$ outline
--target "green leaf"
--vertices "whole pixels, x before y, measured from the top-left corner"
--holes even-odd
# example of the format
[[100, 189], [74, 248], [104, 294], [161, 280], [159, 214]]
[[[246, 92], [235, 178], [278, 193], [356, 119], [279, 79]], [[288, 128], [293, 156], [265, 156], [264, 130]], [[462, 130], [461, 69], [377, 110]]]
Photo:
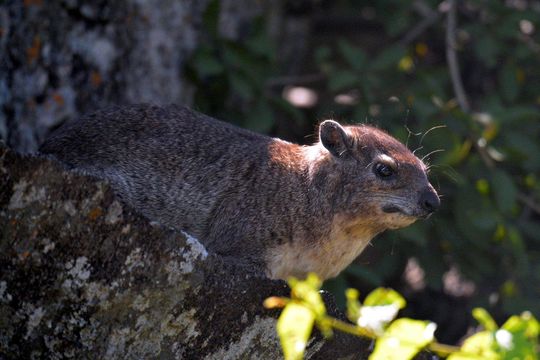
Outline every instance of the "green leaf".
[[360, 313], [361, 305], [358, 299], [359, 297], [359, 293], [357, 289], [348, 288], [345, 293], [347, 301], [347, 316], [350, 321], [356, 323], [359, 317], [360, 317]]
[[405, 307], [406, 303], [405, 299], [398, 293], [392, 289], [386, 288], [377, 288], [368, 294], [364, 301], [364, 306], [396, 305], [400, 309]]
[[274, 96], [269, 99], [273, 105], [284, 112], [297, 123], [303, 124], [305, 116], [303, 112], [281, 97], [277, 96]]
[[317, 317], [321, 317], [326, 315], [326, 309], [324, 303], [320, 294], [319, 290], [322, 284], [321, 280], [314, 274], [310, 273], [304, 281], [301, 281], [295, 278], [292, 278], [288, 280], [290, 286], [292, 290], [291, 294], [292, 294], [293, 299], [297, 299], [306, 302], [308, 306], [312, 309]]
[[266, 69], [259, 66], [259, 63], [256, 58], [252, 54], [248, 52], [246, 48], [235, 42], [227, 42], [222, 50], [223, 60], [226, 65], [227, 69], [232, 69], [236, 72], [239, 72], [245, 75], [249, 75], [252, 77], [256, 77], [258, 72]]
[[356, 73], [348, 70], [340, 70], [342, 71], [337, 71], [331, 74], [328, 81], [328, 86], [331, 91], [337, 91], [346, 89], [354, 86], [358, 86], [360, 83]]
[[280, 339], [284, 354], [285, 360], [293, 360], [302, 359], [308, 340], [312, 330], [315, 319], [315, 315], [310, 309], [303, 305], [295, 302], [290, 302], [283, 310], [277, 322], [277, 331]]
[[475, 189], [470, 186], [462, 185], [460, 191], [455, 194], [454, 207], [455, 215], [454, 213], [455, 222], [458, 228], [471, 242], [480, 247], [488, 247], [488, 245], [479, 234], [479, 231], [491, 232], [495, 230], [497, 224], [496, 219], [497, 213], [491, 203], [489, 198], [485, 198]]
[[[381, 18], [384, 22], [385, 29], [390, 37], [395, 37], [399, 36], [403, 32], [414, 25], [410, 23], [415, 20], [413, 20], [412, 12], [410, 7], [404, 6], [406, 7], [396, 7], [392, 8], [392, 10], [387, 12], [386, 16], [382, 16]], [[392, 4], [392, 2], [388, 2], [388, 4]]]
[[495, 199], [497, 205], [500, 210], [507, 213], [513, 209], [516, 203], [517, 193], [517, 189], [511, 177], [505, 172], [501, 170], [496, 170], [493, 174], [492, 182]]
[[526, 255], [526, 249], [524, 240], [519, 230], [512, 226], [508, 228], [508, 243], [511, 247], [512, 254], [515, 256], [515, 262], [514, 268], [518, 271], [527, 271], [525, 270], [528, 266], [528, 261]]
[[272, 109], [267, 102], [262, 99], [257, 102], [257, 104], [251, 113], [250, 112], [246, 126], [250, 129], [258, 132], [265, 133], [269, 132], [274, 124], [274, 118], [273, 114]]
[[247, 40], [245, 44], [248, 49], [253, 53], [257, 55], [262, 56], [268, 59], [275, 55], [276, 51], [274, 44], [270, 37], [265, 34], [262, 32]]
[[538, 337], [540, 325], [533, 315], [529, 312], [525, 312], [519, 316], [511, 316], [494, 336], [504, 356], [501, 358], [505, 360], [518, 359], [526, 359], [534, 360], [538, 359], [538, 354], [535, 350], [538, 346]]
[[508, 148], [518, 153], [523, 156], [525, 160], [522, 166], [527, 170], [531, 171], [535, 171], [540, 170], [540, 163], [537, 156], [540, 152], [540, 147], [535, 141], [533, 136], [522, 133], [508, 131], [504, 135]]
[[199, 52], [194, 56], [193, 61], [193, 66], [197, 73], [200, 78], [204, 78], [221, 74], [224, 70], [224, 66], [216, 57], [212, 56], [212, 54], [204, 52]]
[[482, 195], [488, 195], [490, 191], [490, 189], [489, 182], [485, 179], [482, 178], [477, 180], [475, 186], [477, 191]]
[[252, 86], [245, 77], [240, 74], [236, 73], [229, 73], [229, 80], [232, 91], [234, 92], [244, 99], [248, 100], [252, 98], [254, 94], [254, 91]]
[[329, 60], [332, 54], [332, 50], [329, 47], [325, 46], [319, 46], [315, 51], [315, 59], [317, 63], [317, 64], [321, 64]]
[[422, 349], [434, 340], [434, 332], [436, 328], [436, 324], [426, 321], [422, 321], [403, 318], [395, 321], [390, 325], [382, 337], [377, 339], [373, 353], [369, 357], [370, 360], [406, 360], [411, 359]]
[[497, 24], [496, 28], [494, 29], [497, 36], [501, 41], [510, 40], [510, 41], [519, 36], [519, 21], [525, 17], [519, 12], [514, 11], [510, 12], [507, 8], [508, 13], [501, 17]]
[[440, 111], [433, 103], [433, 102], [427, 99], [420, 97], [416, 99], [415, 100], [413, 104], [413, 109], [421, 116], [427, 118], [436, 114]]
[[488, 33], [482, 31], [482, 34], [478, 34], [478, 39], [473, 47], [477, 57], [481, 59], [488, 68], [494, 68], [497, 64], [497, 58], [501, 50], [500, 43], [492, 36]]
[[509, 102], [515, 101], [518, 95], [519, 91], [519, 86], [516, 75], [517, 71], [515, 66], [507, 63], [498, 73], [499, 77], [499, 89], [503, 98]]
[[475, 359], [482, 360], [501, 360], [500, 356], [496, 353], [496, 344], [494, 340], [493, 332], [489, 331], [483, 331], [473, 335], [465, 340], [459, 352], [453, 354], [448, 357], [448, 360], [471, 360]]
[[[298, 359], [302, 359], [305, 348], [313, 327], [314, 322], [321, 319], [326, 315], [326, 311], [324, 303], [319, 292], [322, 282], [315, 274], [310, 273], [304, 281], [291, 277], [288, 281], [291, 291], [292, 301], [288, 303], [279, 318], [277, 324], [277, 330], [282, 346], [286, 360]], [[324, 327], [324, 325], [318, 324], [321, 331], [325, 334], [331, 333], [330, 329]]]
[[400, 60], [405, 54], [405, 48], [401, 46], [396, 46], [389, 47], [384, 50], [378, 55], [375, 58], [371, 63], [370, 66], [372, 70], [384, 70], [393, 67], [397, 66], [397, 65]]
[[339, 40], [338, 45], [339, 49], [342, 55], [351, 67], [356, 70], [360, 70], [364, 67], [366, 63], [367, 57], [365, 53], [361, 48], [354, 46], [349, 42], [345, 40]]
[[522, 231], [524, 236], [528, 237], [533, 241], [534, 241], [538, 244], [540, 241], [540, 223], [539, 223], [533, 219], [530, 219], [530, 221], [526, 219], [522, 219], [519, 224], [518, 226], [521, 231]]
[[519, 106], [514, 106], [506, 107], [498, 109], [494, 112], [494, 116], [503, 123], [507, 124], [510, 129], [515, 129], [515, 125], [517, 122], [528, 121], [532, 123], [537, 122], [540, 116], [537, 109], [531, 106], [525, 106], [521, 105]]
[[472, 312], [473, 317], [483, 326], [485, 330], [490, 331], [494, 331], [498, 329], [498, 327], [496, 323], [490, 315], [485, 309], [481, 308], [474, 308]]
[[[447, 152], [443, 156], [442, 163], [445, 163], [451, 166], [456, 165], [466, 159], [469, 154], [472, 147], [472, 143], [467, 140], [462, 143], [458, 143], [456, 142], [451, 150]], [[457, 183], [462, 183], [467, 180], [465, 180], [462, 175], [454, 171], [450, 177], [449, 173], [446, 173], [449, 177]]]

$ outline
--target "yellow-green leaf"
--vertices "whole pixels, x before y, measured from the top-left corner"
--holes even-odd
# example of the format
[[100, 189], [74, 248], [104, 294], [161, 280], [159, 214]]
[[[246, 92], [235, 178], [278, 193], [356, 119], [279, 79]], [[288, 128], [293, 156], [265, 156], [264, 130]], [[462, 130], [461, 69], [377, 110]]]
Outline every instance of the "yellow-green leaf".
[[498, 327], [496, 323], [491, 316], [485, 309], [481, 308], [474, 308], [472, 312], [473, 317], [483, 326], [485, 330], [492, 331], [494, 331], [498, 329]]
[[301, 281], [295, 278], [288, 279], [289, 285], [292, 289], [291, 294], [293, 299], [297, 299], [303, 301], [314, 312], [316, 317], [320, 317], [326, 315], [326, 309], [319, 291], [322, 284], [321, 280], [314, 274], [310, 273], [305, 280]]
[[426, 321], [422, 321], [403, 318], [395, 321], [390, 325], [382, 337], [377, 339], [374, 351], [369, 358], [371, 360], [407, 360], [411, 359], [423, 348], [434, 340], [434, 332], [436, 328], [436, 324]]
[[493, 332], [489, 331], [484, 331], [477, 333], [466, 339], [462, 346], [460, 351], [449, 356], [448, 360], [488, 360], [500, 360], [501, 358], [495, 350], [495, 344]]
[[215, 56], [209, 51], [202, 51], [195, 54], [193, 61], [193, 65], [199, 77], [203, 78], [211, 76], [215, 76], [221, 74], [225, 69], [222, 62]]
[[364, 306], [369, 306], [392, 305], [396, 305], [400, 309], [404, 308], [406, 304], [405, 300], [400, 294], [393, 290], [389, 288], [377, 288], [367, 295], [364, 301]]
[[525, 312], [518, 316], [513, 316], [509, 318], [501, 328], [496, 332], [495, 337], [498, 346], [502, 355], [502, 359], [507, 360], [519, 359], [534, 360], [538, 360], [538, 355], [537, 351], [538, 343], [539, 323], [530, 312]]
[[284, 309], [277, 322], [277, 330], [281, 343], [284, 354], [284, 358], [287, 360], [293, 360], [302, 359], [307, 342], [311, 333], [315, 318], [314, 314], [311, 310], [300, 304], [291, 301]]
[[350, 288], [346, 290], [347, 308], [347, 316], [350, 321], [355, 323], [357, 322], [359, 317], [360, 317], [360, 312], [361, 306], [358, 300], [359, 296], [359, 292], [355, 289]]

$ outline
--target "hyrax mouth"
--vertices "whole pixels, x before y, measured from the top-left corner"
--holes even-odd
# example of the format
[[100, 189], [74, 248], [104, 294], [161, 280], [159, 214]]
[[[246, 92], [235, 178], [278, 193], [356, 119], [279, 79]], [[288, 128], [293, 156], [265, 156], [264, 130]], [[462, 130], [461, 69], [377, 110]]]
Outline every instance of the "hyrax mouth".
[[383, 212], [388, 213], [403, 213], [403, 211], [398, 207], [394, 205], [384, 205], [382, 208]]
[[432, 214], [431, 212], [427, 212], [421, 211], [417, 212], [413, 211], [414, 212], [408, 212], [397, 206], [389, 204], [382, 206], [382, 211], [385, 213], [390, 214], [394, 214], [401, 215], [405, 217], [422, 219], [426, 219], [430, 217]]
[[385, 213], [390, 214], [394, 214], [399, 215], [410, 218], [414, 218], [425, 219], [429, 218], [431, 214], [430, 212], [418, 211], [407, 211], [395, 205], [389, 204], [382, 206], [382, 211]]

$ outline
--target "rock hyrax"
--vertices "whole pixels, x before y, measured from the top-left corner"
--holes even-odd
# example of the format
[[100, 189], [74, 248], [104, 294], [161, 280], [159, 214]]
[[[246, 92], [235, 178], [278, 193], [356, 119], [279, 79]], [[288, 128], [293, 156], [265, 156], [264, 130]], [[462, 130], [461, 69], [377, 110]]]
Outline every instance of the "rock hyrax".
[[224, 123], [184, 107], [137, 105], [99, 111], [63, 126], [44, 143], [40, 152], [53, 155], [68, 166], [107, 180], [123, 200], [149, 218], [192, 234], [202, 241], [210, 251], [259, 268], [270, 278], [286, 278], [291, 275], [303, 277], [307, 272], [315, 272], [324, 279], [336, 276], [357, 257], [374, 236], [387, 229], [401, 228], [429, 215], [440, 206], [439, 197], [427, 178], [425, 165], [401, 143], [380, 129], [365, 125], [343, 126], [332, 120], [321, 122], [319, 129], [319, 141], [310, 146], [302, 146], [259, 134]]

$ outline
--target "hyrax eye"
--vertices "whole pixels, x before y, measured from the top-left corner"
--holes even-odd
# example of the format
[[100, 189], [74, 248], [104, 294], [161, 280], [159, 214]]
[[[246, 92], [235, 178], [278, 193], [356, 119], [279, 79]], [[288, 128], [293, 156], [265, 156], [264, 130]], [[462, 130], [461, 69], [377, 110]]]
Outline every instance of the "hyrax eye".
[[383, 179], [387, 179], [391, 177], [395, 173], [394, 169], [390, 166], [386, 164], [380, 162], [375, 164], [374, 169], [375, 174], [379, 177]]

